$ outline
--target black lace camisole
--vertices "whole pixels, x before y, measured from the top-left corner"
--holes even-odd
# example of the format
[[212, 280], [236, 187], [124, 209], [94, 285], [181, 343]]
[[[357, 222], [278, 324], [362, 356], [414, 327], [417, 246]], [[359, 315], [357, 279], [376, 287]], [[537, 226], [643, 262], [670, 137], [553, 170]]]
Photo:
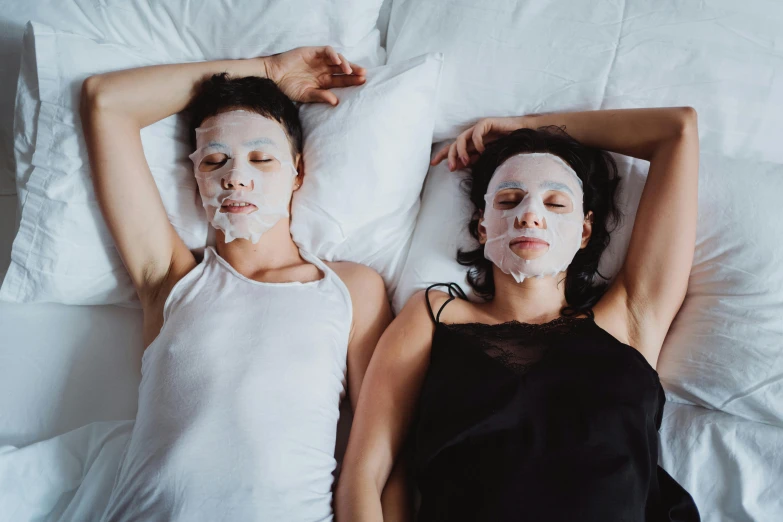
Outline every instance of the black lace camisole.
[[[658, 435], [665, 398], [657, 373], [640, 352], [612, 337], [590, 318], [562, 318], [540, 325], [514, 322], [492, 325], [478, 323], [445, 324], [438, 321], [443, 307], [436, 314], [429, 310], [435, 324], [430, 365], [422, 390], [414, 431], [414, 465], [421, 499], [418, 520], [423, 522], [444, 521], [547, 521], [590, 522], [699, 521], [699, 513], [690, 495], [658, 464]], [[465, 297], [458, 285], [446, 285], [451, 296]]]

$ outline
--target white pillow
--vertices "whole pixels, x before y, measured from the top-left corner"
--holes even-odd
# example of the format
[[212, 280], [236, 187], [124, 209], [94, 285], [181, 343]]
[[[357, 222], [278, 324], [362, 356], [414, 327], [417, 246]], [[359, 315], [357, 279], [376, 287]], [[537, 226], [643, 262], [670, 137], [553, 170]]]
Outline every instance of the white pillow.
[[[163, 59], [150, 53], [114, 43], [100, 42], [31, 22], [26, 30], [17, 101], [15, 149], [17, 168], [17, 189], [22, 217], [11, 255], [11, 262], [0, 292], [0, 299], [20, 302], [43, 301], [71, 304], [126, 303], [135, 300], [135, 293], [106, 227], [94, 196], [78, 110], [81, 84], [88, 75], [119, 69], [160, 63]], [[187, 160], [189, 146], [186, 124], [175, 116], [145, 128], [141, 133], [146, 155], [170, 218], [181, 237], [191, 249], [203, 248], [207, 235], [207, 226], [198, 206], [198, 196]]]
[[[470, 178], [468, 170], [449, 171], [445, 161], [430, 169], [423, 190], [421, 208], [406, 261], [393, 300], [393, 308], [398, 313], [414, 293], [436, 283], [457, 282], [470, 300], [478, 300], [467, 280], [467, 268], [456, 262], [457, 250], [474, 250], [479, 244], [469, 235], [468, 224], [474, 209], [466, 190], [465, 181]], [[645, 183], [647, 163], [613, 153], [621, 180], [617, 195], [618, 207], [623, 217], [611, 235], [611, 241], [599, 263], [599, 272], [612, 280], [620, 268], [629, 244], [637, 207]], [[434, 144], [432, 151], [433, 155], [451, 141]]]
[[106, 40], [147, 50], [169, 62], [241, 58], [279, 53], [299, 46], [328, 44], [351, 52], [350, 59], [369, 66], [381, 65], [385, 60], [385, 52], [379, 44], [380, 33], [376, 25], [383, 0], [236, 0], [218, 5], [190, 0], [135, 0], [113, 1], [77, 0], [36, 0], [31, 20], [97, 40]]
[[[20, 101], [26, 129], [19, 150], [34, 151], [31, 160], [19, 160], [18, 186], [22, 212], [21, 224], [12, 251], [12, 261], [0, 292], [1, 299], [22, 302], [59, 302], [69, 304], [129, 303], [136, 296], [100, 214], [94, 197], [78, 113], [79, 90], [83, 79], [91, 74], [163, 61], [150, 53], [55, 30], [37, 23], [30, 26], [27, 42], [34, 45], [41, 105], [35, 121], [28, 121], [36, 102]], [[393, 193], [380, 204], [353, 214], [317, 215], [319, 233], [328, 238], [338, 237], [347, 247], [320, 252], [321, 245], [294, 237], [306, 249], [316, 254], [371, 264], [389, 279], [396, 270], [415, 218], [418, 191], [426, 171], [427, 151], [433, 124], [432, 108], [441, 61], [432, 55], [395, 66], [371, 69], [365, 87], [343, 90], [341, 105], [325, 113], [303, 109], [304, 132], [321, 146], [309, 146], [305, 154], [309, 183], [318, 184], [320, 178], [332, 180], [336, 190], [308, 190], [307, 209], [334, 207], [333, 200], [345, 197], [347, 189], [359, 201], [377, 198], [379, 187], [386, 191], [387, 179], [406, 179], [411, 186]], [[189, 162], [188, 132], [184, 121], [172, 116], [141, 131], [145, 152], [171, 221], [190, 249], [197, 250], [206, 245], [208, 229]], [[390, 215], [402, 217], [395, 223], [400, 232], [369, 242], [348, 241], [349, 235]], [[380, 165], [369, 175], [370, 163], [357, 164], [371, 146], [378, 157], [391, 158], [390, 150], [412, 150], [411, 162], [403, 177], [395, 163]], [[393, 118], [380, 121], [372, 115], [383, 112], [388, 105], [398, 109]], [[297, 218], [299, 230], [306, 230], [307, 219]], [[324, 134], [318, 126], [327, 125], [331, 132]], [[35, 93], [34, 89], [20, 89], [20, 93]], [[358, 173], [362, 179], [341, 184], [343, 180], [354, 180]], [[300, 207], [295, 200], [294, 217]]]
[[[217, 5], [189, 0], [131, 0], [115, 1], [77, 0], [26, 0], [7, 6], [3, 13], [2, 30], [8, 29], [8, 34], [3, 34], [3, 49], [0, 55], [9, 54], [0, 64], [5, 81], [16, 73], [20, 47], [15, 41], [21, 37], [24, 24], [30, 20], [96, 40], [111, 41], [147, 51], [161, 62], [179, 62], [267, 55], [306, 45], [333, 45], [354, 61], [368, 67], [385, 64], [385, 50], [380, 44], [380, 31], [386, 26], [377, 24], [383, 0], [235, 0]], [[18, 132], [12, 132], [13, 90], [0, 88], [2, 115], [8, 117], [8, 123], [0, 126], [0, 170], [7, 170], [12, 177], [11, 142]], [[16, 193], [4, 179], [0, 179], [0, 193], [11, 194]]]
[[[410, 247], [398, 285], [393, 295], [392, 303], [395, 313], [399, 313], [407, 301], [416, 291], [424, 289], [433, 284], [457, 282], [470, 298], [474, 298], [472, 290], [468, 284], [466, 269], [455, 261], [458, 249], [469, 250], [476, 248], [477, 243], [468, 233], [468, 225], [473, 209], [463, 184], [469, 175], [467, 169], [450, 172], [445, 162], [430, 168], [423, 188], [421, 205]], [[437, 143], [432, 148], [433, 156], [445, 143]]]
[[480, 117], [528, 114], [557, 110], [598, 108], [601, 102], [606, 72], [611, 64], [623, 3], [567, 2], [552, 0], [476, 0], [466, 3], [431, 0], [393, 0], [387, 36], [388, 64], [425, 52], [443, 52], [445, 58], [434, 133], [434, 142], [452, 138]]
[[341, 101], [336, 109], [323, 104], [301, 105], [300, 112], [305, 132], [304, 155], [307, 175], [301, 189], [295, 194], [291, 228], [293, 237], [306, 248], [327, 260], [353, 260], [373, 267], [384, 277], [389, 293], [393, 292], [403, 266], [419, 209], [419, 197], [428, 166], [434, 116], [434, 103], [442, 56], [431, 54], [368, 71], [368, 83], [360, 88], [334, 89]]
[[[661, 10], [653, 0], [630, 0], [618, 3], [535, 1], [480, 1], [467, 4], [444, 3], [431, 0], [396, 0], [393, 4], [388, 35], [390, 64], [416, 53], [439, 50], [445, 57], [435, 131], [436, 138], [450, 138], [481, 117], [585, 109], [691, 105], [698, 110], [701, 146], [699, 221], [695, 257], [686, 300], [665, 341], [658, 369], [670, 399], [707, 406], [768, 423], [783, 425], [783, 231], [783, 207], [779, 200], [783, 190], [783, 60], [776, 45], [783, 13], [762, 0], [725, 4], [686, 2], [675, 10]], [[466, 225], [469, 213], [457, 204], [443, 204], [448, 197], [461, 197], [454, 175], [437, 166], [430, 171], [414, 238], [394, 303], [398, 310], [411, 293], [431, 282], [464, 281], [464, 269], [454, 260], [456, 243], [468, 240], [465, 228], [461, 239], [442, 237]], [[646, 162], [622, 160], [620, 196], [626, 217], [622, 228], [615, 233], [599, 269], [613, 276], [623, 259], [647, 168]]]

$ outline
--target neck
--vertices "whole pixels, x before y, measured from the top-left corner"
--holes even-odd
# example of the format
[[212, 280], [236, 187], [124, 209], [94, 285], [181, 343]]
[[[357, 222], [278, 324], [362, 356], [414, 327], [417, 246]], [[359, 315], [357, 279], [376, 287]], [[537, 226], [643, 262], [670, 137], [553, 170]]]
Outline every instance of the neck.
[[262, 235], [258, 243], [254, 244], [248, 239], [235, 239], [229, 243], [225, 243], [225, 234], [221, 231], [216, 229], [216, 247], [218, 254], [240, 273], [246, 276], [260, 272], [284, 268], [299, 263], [301, 259], [298, 248], [291, 237], [289, 218], [284, 218]]
[[543, 323], [548, 322], [560, 316], [560, 309], [567, 304], [565, 297], [565, 271], [557, 275], [538, 278], [525, 278], [521, 283], [517, 283], [513, 277], [501, 271], [497, 266], [493, 266], [493, 272], [495, 284], [495, 298], [486, 305], [487, 312], [503, 321], [514, 320], [529, 323]]

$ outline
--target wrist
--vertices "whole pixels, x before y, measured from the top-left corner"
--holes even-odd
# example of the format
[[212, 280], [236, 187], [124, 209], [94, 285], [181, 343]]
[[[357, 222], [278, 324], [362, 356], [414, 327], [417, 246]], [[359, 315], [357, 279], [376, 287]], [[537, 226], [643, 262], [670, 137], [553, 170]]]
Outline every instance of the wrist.
[[237, 59], [230, 62], [228, 67], [224, 69], [228, 72], [230, 76], [237, 78], [242, 78], [252, 76], [271, 78], [270, 73], [270, 67], [268, 63], [267, 57], [259, 57], [257, 58]]
[[259, 71], [259, 75], [263, 75], [263, 77], [267, 78], [277, 83], [278, 79], [277, 71], [274, 62], [274, 56], [266, 56], [254, 59], [259, 61], [257, 63], [257, 68]]
[[540, 115], [534, 114], [530, 114], [514, 118], [514, 123], [517, 129], [536, 129], [542, 125], [540, 122]]
[[276, 81], [273, 74], [272, 61], [272, 56], [266, 56], [257, 58], [258, 62], [258, 68], [260, 73], [263, 73], [263, 77]]

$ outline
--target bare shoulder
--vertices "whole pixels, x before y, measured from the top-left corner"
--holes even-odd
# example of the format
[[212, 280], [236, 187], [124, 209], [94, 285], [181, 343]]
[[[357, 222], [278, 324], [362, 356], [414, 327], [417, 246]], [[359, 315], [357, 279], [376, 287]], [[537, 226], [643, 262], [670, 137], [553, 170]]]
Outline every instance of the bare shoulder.
[[372, 268], [358, 263], [343, 261], [338, 262], [326, 262], [327, 266], [332, 269], [347, 287], [352, 297], [361, 298], [365, 296], [370, 299], [377, 299], [381, 294], [385, 298], [386, 291], [384, 282], [380, 275]]
[[434, 323], [429, 312], [431, 302], [434, 310], [435, 303], [444, 302], [448, 299], [448, 294], [431, 290], [427, 292], [424, 290], [420, 290], [413, 295], [406, 303], [391, 325], [398, 333], [407, 337], [412, 336], [431, 338], [434, 331]]
[[458, 296], [449, 294], [448, 292], [438, 288], [432, 288], [428, 291], [422, 291], [421, 293], [424, 297], [424, 305], [428, 304], [434, 317], [440, 322], [448, 324], [458, 323], [481, 322], [481, 320], [474, 304]]
[[350, 351], [358, 350], [363, 352], [369, 350], [370, 354], [381, 335], [392, 320], [392, 314], [383, 279], [374, 269], [363, 265], [351, 262], [331, 262], [327, 264], [335, 273], [345, 285], [350, 295], [353, 314], [349, 346]]

